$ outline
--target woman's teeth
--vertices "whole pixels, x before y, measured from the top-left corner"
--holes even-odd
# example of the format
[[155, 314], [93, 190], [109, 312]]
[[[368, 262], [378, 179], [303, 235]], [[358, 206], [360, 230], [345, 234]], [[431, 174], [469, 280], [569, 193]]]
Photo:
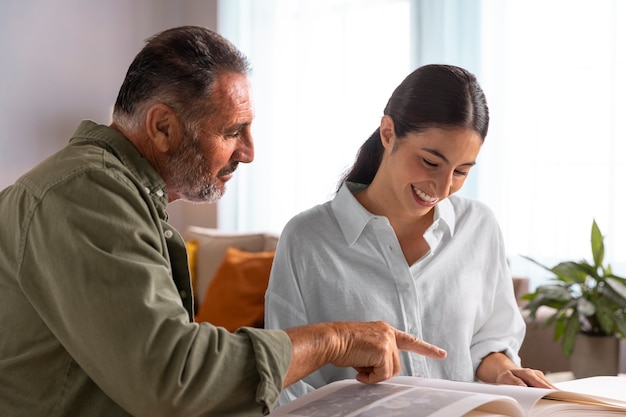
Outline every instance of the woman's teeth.
[[427, 202], [433, 202], [437, 200], [437, 198], [435, 197], [430, 196], [426, 194], [420, 190], [413, 187], [413, 189], [418, 196], [423, 200]]

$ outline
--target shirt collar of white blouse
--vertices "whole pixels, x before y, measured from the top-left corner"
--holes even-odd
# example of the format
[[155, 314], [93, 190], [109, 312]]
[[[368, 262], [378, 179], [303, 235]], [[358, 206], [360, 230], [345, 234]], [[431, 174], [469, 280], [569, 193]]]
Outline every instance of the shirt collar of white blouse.
[[[384, 217], [374, 215], [365, 209], [357, 200], [353, 194], [365, 188], [365, 185], [351, 182], [345, 182], [340, 188], [336, 196], [331, 202], [331, 207], [348, 245], [354, 244], [368, 223], [373, 220], [389, 221]], [[455, 224], [455, 213], [452, 204], [449, 199], [445, 199], [435, 206], [434, 220], [433, 224], [426, 233], [431, 233], [437, 229], [441, 233], [441, 228], [446, 226], [449, 231], [451, 236], [454, 234]]]

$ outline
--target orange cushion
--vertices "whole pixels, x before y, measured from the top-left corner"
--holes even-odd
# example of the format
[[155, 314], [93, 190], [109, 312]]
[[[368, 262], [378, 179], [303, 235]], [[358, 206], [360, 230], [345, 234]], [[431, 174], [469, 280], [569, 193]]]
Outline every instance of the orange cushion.
[[264, 319], [264, 299], [275, 251], [251, 252], [242, 251], [234, 247], [229, 247], [208, 288], [205, 296], [195, 318], [197, 322], [206, 321], [218, 326], [222, 326], [231, 332], [243, 326], [258, 327], [263, 327]]
[[192, 287], [195, 296], [196, 288], [196, 267], [197, 259], [198, 243], [195, 239], [191, 241], [186, 241], [185, 244], [187, 252], [188, 262], [189, 269]]

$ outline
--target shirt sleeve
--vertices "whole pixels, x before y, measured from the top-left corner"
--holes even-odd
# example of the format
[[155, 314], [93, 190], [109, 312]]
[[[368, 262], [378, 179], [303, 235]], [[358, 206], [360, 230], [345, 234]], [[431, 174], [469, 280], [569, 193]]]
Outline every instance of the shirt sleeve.
[[[290, 238], [289, 223], [281, 234], [271, 271], [268, 287], [265, 298], [265, 328], [270, 329], [285, 329], [296, 326], [308, 324], [304, 305], [297, 281], [298, 272], [294, 262], [289, 261], [301, 250]], [[300, 380], [285, 388], [279, 398], [279, 404], [282, 405], [314, 390], [314, 387], [304, 381]]]
[[515, 364], [520, 365], [521, 361], [518, 353], [526, 331], [526, 326], [514, 294], [512, 275], [507, 260], [504, 244], [500, 230], [494, 220], [493, 227], [493, 240], [490, 252], [492, 256], [489, 268], [486, 268], [487, 280], [493, 281], [492, 292], [482, 301], [490, 307], [490, 313], [483, 323], [476, 331], [472, 339], [471, 352], [472, 363], [475, 373], [483, 358], [492, 352], [501, 352], [508, 356]]
[[142, 197], [142, 189], [118, 173], [91, 171], [66, 180], [46, 193], [22, 227], [24, 231], [22, 264], [19, 275], [20, 285], [33, 307], [71, 359], [112, 399], [133, 415], [167, 416], [176, 415], [249, 415], [267, 413], [276, 400], [291, 358], [291, 344], [285, 332], [244, 330], [232, 334], [211, 324], [191, 323], [172, 279], [166, 245], [155, 208]]

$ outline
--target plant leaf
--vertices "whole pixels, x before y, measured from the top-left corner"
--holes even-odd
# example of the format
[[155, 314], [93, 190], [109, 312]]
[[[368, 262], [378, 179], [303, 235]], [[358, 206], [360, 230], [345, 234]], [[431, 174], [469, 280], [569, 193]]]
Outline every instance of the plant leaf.
[[616, 292], [612, 287], [607, 284], [603, 289], [602, 296], [606, 298], [609, 302], [613, 303], [615, 309], [626, 309], [626, 299]]
[[596, 306], [590, 301], [585, 298], [579, 298], [577, 301], [577, 309], [579, 313], [584, 315], [588, 317], [590, 317], [596, 314]]
[[[618, 276], [612, 273], [608, 272], [605, 275], [606, 278], [610, 278], [615, 280], [621, 283], [622, 284], [626, 285], [626, 278]], [[608, 271], [610, 268], [611, 267], [607, 267], [606, 271]]]
[[591, 245], [594, 263], [596, 269], [602, 265], [604, 258], [604, 246], [603, 237], [597, 224], [594, 218], [592, 225], [591, 234]]
[[536, 288], [532, 298], [524, 308], [531, 311], [531, 319], [534, 319], [536, 311], [538, 308], [545, 305], [559, 310], [563, 309], [573, 298], [565, 286], [561, 285], [544, 285]]
[[[613, 277], [606, 277], [605, 281], [607, 285], [611, 289], [626, 302], [626, 285]], [[622, 305], [622, 303], [618, 302], [618, 304]]]
[[530, 257], [523, 255], [519, 255], [522, 257], [539, 266], [544, 269], [548, 271], [551, 271], [551, 268], [541, 263]]
[[[566, 326], [566, 322], [567, 318], [559, 320], [558, 319], [555, 323], [554, 332], [554, 340], [557, 341], [561, 338], [562, 338], [565, 332]], [[552, 317], [554, 318], [556, 315]]]
[[561, 281], [568, 283], [576, 283], [583, 284], [588, 276], [595, 274], [594, 268], [584, 261], [578, 262], [566, 261], [568, 262], [562, 262], [550, 269]]
[[600, 329], [604, 334], [611, 335], [615, 333], [615, 327], [616, 327], [613, 314], [613, 309], [606, 305], [606, 303], [597, 303], [596, 308], [596, 315]]
[[578, 318], [578, 314], [573, 314], [567, 319], [567, 323], [563, 334], [562, 345], [562, 351], [565, 357], [569, 358], [573, 351], [575, 346], [576, 336], [579, 332], [581, 328], [581, 324]]
[[618, 336], [622, 338], [626, 338], [626, 315], [623, 311], [619, 311], [621, 312], [616, 313], [614, 317], [615, 323], [617, 328], [616, 332]]
[[572, 297], [570, 293], [564, 285], [558, 284], [549, 284], [547, 285], [542, 285], [537, 287], [536, 292], [540, 295], [542, 295], [550, 299], [561, 301], [569, 301]]

